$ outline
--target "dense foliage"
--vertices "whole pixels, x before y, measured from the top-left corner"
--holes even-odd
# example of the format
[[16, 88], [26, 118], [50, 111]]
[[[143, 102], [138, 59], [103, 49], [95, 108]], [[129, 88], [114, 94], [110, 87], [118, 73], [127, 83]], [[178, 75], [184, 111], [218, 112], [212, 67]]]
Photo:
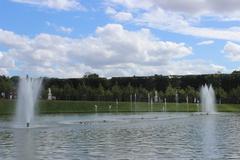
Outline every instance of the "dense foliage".
[[[155, 91], [158, 91], [158, 96], [163, 100], [165, 97], [169, 103], [169, 101], [174, 102], [176, 93], [178, 92], [179, 102], [185, 102], [188, 95], [189, 102], [193, 102], [194, 98], [199, 99], [199, 90], [202, 85], [207, 84], [212, 84], [215, 90], [217, 99], [218, 102], [227, 103], [240, 103], [240, 71], [236, 71], [231, 74], [220, 74], [198, 75], [174, 76], [165, 76], [159, 75], [144, 77], [114, 77], [110, 79], [100, 77], [96, 74], [88, 74], [81, 78], [62, 79], [56, 78], [44, 78], [43, 85], [42, 96], [43, 100], [47, 98], [48, 88], [51, 88], [53, 95], [60, 100], [86, 100], [109, 101], [117, 100], [120, 101], [128, 101], [132, 98], [133, 102], [136, 94], [137, 101], [147, 101], [148, 97], [148, 92], [152, 98]], [[19, 77], [12, 77], [0, 76], [0, 93], [4, 92], [6, 97], [12, 94], [16, 94], [16, 90]]]

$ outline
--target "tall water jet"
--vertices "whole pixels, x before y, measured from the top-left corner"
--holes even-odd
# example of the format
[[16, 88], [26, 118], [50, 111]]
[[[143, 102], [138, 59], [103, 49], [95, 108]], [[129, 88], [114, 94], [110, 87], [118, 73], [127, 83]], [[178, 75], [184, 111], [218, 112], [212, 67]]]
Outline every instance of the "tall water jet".
[[20, 78], [18, 89], [18, 93], [17, 97], [18, 97], [17, 101], [16, 118], [16, 125], [25, 126], [26, 124], [26, 127], [30, 127], [30, 123], [34, 120], [34, 108], [41, 89], [42, 79], [43, 78], [29, 78], [27, 74], [27, 76], [23, 78]]
[[131, 113], [133, 110], [133, 102], [132, 104], [133, 98], [131, 93], [130, 95], [130, 99], [131, 109]]
[[186, 98], [187, 110], [188, 113], [189, 111], [189, 98], [187, 94]]
[[167, 101], [165, 97], [164, 99], [164, 112], [168, 111], [167, 110]]
[[200, 93], [201, 103], [202, 112], [204, 112], [208, 114], [212, 114], [216, 112], [215, 105], [215, 93], [213, 88], [212, 85], [209, 86], [205, 84], [205, 85], [201, 87]]
[[148, 106], [150, 103], [150, 93], [148, 93]]
[[179, 102], [178, 93], [176, 89], [175, 98], [176, 108], [175, 109], [176, 113], [178, 110], [178, 100]]

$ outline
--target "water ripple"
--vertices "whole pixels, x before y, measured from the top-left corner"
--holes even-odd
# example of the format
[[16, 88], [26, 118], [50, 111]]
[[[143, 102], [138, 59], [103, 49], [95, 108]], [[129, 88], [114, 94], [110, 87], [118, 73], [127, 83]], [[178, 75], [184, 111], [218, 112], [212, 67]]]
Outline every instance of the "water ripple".
[[[240, 159], [240, 124], [239, 126], [240, 116], [237, 114], [210, 115], [192, 116], [185, 114], [174, 114], [162, 113], [158, 115], [149, 113], [140, 115], [115, 115], [107, 114], [95, 116], [91, 115], [87, 116], [74, 116], [64, 117], [64, 123], [59, 123], [61, 118], [54, 116], [44, 116], [39, 119], [44, 118], [43, 122], [49, 121], [49, 127], [44, 127], [29, 129], [18, 129], [10, 127], [11, 122], [0, 119], [0, 159], [32, 159], [47, 159], [51, 160], [56, 159], [98, 159], [102, 160], [123, 159], [135, 159], [139, 160], [144, 159], [185, 159]], [[79, 122], [88, 122], [86, 123], [77, 123]]]

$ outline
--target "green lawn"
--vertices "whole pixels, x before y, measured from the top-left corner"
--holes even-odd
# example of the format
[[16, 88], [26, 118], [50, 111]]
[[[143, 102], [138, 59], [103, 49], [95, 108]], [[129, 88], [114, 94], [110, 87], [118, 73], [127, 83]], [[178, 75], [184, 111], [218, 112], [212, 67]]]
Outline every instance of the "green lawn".
[[[129, 112], [133, 111], [140, 112], [146, 112], [150, 111], [159, 112], [163, 111], [164, 107], [164, 103], [156, 103], [151, 106], [151, 105], [145, 102], [129, 103], [131, 102], [120, 102], [117, 106], [115, 102], [91, 101], [59, 101], [61, 100], [53, 101], [49, 101], [43, 100], [39, 102], [39, 106], [37, 108], [38, 112], [43, 114], [44, 113], [88, 113], [95, 112], [96, 110], [95, 104], [97, 107], [97, 112]], [[190, 112], [194, 112], [198, 111], [199, 106], [195, 104], [190, 104], [188, 105], [184, 103], [181, 103], [177, 105], [174, 103], [168, 103], [166, 107], [166, 111], [171, 112], [185, 112], [189, 111]], [[5, 100], [0, 100], [0, 114], [13, 114], [15, 111], [15, 101]], [[217, 107], [218, 111], [223, 112], [240, 112], [240, 104], [220, 104], [222, 105], [217, 105]]]

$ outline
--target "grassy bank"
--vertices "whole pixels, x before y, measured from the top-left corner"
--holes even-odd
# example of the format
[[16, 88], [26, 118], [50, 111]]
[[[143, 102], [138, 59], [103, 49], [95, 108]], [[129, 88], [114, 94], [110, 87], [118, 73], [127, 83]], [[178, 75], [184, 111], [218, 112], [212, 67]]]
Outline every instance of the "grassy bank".
[[[162, 103], [156, 103], [152, 105], [152, 106], [145, 102], [129, 103], [131, 102], [119, 102], [117, 106], [115, 102], [111, 102], [83, 101], [48, 101], [44, 100], [39, 102], [39, 106], [37, 107], [37, 111], [42, 114], [47, 113], [87, 113], [96, 112], [135, 112], [133, 111], [140, 112], [146, 112], [151, 111], [156, 112], [160, 112], [164, 110], [164, 104]], [[184, 103], [181, 103], [177, 105], [174, 103], [168, 103], [166, 106], [166, 111], [171, 112], [196, 112], [201, 107], [195, 104], [190, 104], [188, 105]], [[5, 100], [0, 100], [0, 114], [13, 114], [15, 111], [15, 106], [16, 102], [15, 101]], [[240, 112], [240, 105], [236, 104], [220, 104], [222, 105], [217, 105], [217, 108], [219, 112]]]

